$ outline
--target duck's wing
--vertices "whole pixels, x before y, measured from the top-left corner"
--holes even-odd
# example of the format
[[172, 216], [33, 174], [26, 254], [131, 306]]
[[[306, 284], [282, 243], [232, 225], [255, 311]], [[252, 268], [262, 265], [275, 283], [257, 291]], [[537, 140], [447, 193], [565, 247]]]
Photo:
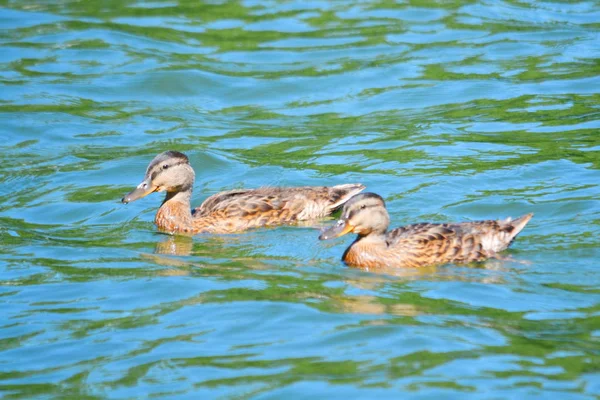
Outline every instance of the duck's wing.
[[210, 220], [232, 225], [234, 230], [241, 230], [253, 227], [288, 223], [319, 218], [326, 216], [342, 205], [351, 197], [364, 189], [364, 185], [356, 184], [347, 184], [330, 187], [297, 187], [285, 188], [267, 187], [256, 189], [245, 189], [222, 192], [209, 197], [193, 212], [196, 219]]
[[245, 199], [254, 198], [253, 194], [254, 190], [250, 189], [236, 189], [217, 193], [209, 197], [198, 207], [192, 210], [192, 212], [196, 218], [207, 215], [213, 212], [226, 210], [233, 204], [241, 204]]
[[418, 266], [453, 262], [458, 263], [465, 263], [484, 260], [507, 248], [515, 237], [525, 226], [534, 214], [528, 214], [514, 220], [510, 218], [503, 220], [491, 220], [449, 224], [440, 224], [424, 223], [404, 226], [391, 231], [385, 236], [389, 251], [397, 253], [407, 265]]

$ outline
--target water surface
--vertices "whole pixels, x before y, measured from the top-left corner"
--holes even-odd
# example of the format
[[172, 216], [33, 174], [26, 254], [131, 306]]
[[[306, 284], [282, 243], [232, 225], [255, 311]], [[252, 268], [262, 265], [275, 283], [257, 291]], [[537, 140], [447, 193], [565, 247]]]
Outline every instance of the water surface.
[[[0, 392], [6, 398], [302, 398], [531, 398], [590, 399], [600, 397], [600, 279], [599, 268], [600, 201], [600, 6], [595, 2], [471, 1], [467, 2], [383, 1], [173, 1], [58, 2], [0, 1], [0, 312]], [[157, 153], [170, 149], [186, 152], [196, 170], [195, 204], [220, 190], [267, 185], [319, 185], [359, 181], [386, 199], [393, 224], [498, 218], [534, 212], [535, 216], [508, 253], [514, 260], [410, 270], [363, 271], [345, 267], [339, 260], [351, 237], [319, 243], [314, 227], [284, 227], [228, 236], [171, 237], [157, 232], [151, 220], [161, 200], [157, 194], [124, 207], [118, 200], [142, 179], [146, 165]]]

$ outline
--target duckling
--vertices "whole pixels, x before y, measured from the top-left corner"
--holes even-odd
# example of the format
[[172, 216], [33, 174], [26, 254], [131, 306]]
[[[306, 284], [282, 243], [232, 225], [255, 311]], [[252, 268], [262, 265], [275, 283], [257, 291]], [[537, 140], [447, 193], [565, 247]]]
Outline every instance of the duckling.
[[421, 267], [449, 263], [465, 263], [481, 261], [491, 257], [497, 257], [497, 253], [506, 249], [534, 215], [528, 214], [516, 219], [492, 220], [445, 224], [423, 223], [408, 225], [387, 232], [390, 221], [383, 197], [369, 192], [356, 195], [344, 205], [341, 218], [337, 223], [322, 233], [319, 238], [325, 240], [338, 237], [350, 232], [357, 233], [357, 238], [344, 252], [342, 259], [347, 265], [365, 268], [394, 267]]
[[209, 197], [198, 207], [192, 210], [190, 204], [195, 177], [195, 173], [186, 155], [177, 151], [166, 151], [156, 156], [148, 165], [144, 179], [136, 188], [122, 198], [122, 202], [126, 204], [144, 197], [153, 192], [166, 192], [166, 196], [155, 217], [155, 223], [160, 230], [173, 234], [191, 234], [206, 233], [221, 234], [241, 232], [251, 228], [294, 223], [298, 221], [312, 220], [329, 215], [354, 195], [366, 188], [360, 184], [345, 184], [329, 187], [264, 187], [256, 189], [237, 189], [218, 193]]

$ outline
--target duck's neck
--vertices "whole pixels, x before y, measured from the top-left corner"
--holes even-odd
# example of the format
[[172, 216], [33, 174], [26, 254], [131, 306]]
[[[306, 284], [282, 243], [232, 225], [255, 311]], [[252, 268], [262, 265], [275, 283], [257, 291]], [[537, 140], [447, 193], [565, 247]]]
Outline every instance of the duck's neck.
[[358, 233], [355, 242], [363, 241], [363, 243], [386, 243], [387, 227], [383, 229], [372, 230], [365, 233]]
[[191, 200], [192, 191], [191, 188], [189, 190], [178, 192], [167, 192], [165, 199], [157, 212], [155, 219], [155, 223], [158, 227], [160, 229], [170, 233], [192, 233], [193, 229], [193, 223], [190, 204]]
[[379, 267], [383, 265], [382, 262], [387, 249], [386, 234], [372, 232], [365, 235], [358, 235], [354, 242], [347, 248], [341, 259], [351, 266], [368, 267]]

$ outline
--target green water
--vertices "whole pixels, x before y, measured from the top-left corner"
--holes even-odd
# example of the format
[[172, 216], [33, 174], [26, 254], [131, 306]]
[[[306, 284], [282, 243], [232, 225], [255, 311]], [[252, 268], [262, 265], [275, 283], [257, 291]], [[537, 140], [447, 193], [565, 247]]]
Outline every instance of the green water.
[[[600, 397], [600, 6], [599, 2], [475, 1], [154, 1], [0, 1], [0, 359], [0, 394], [5, 398], [160, 398], [179, 399], [380, 398], [591, 399]], [[187, 152], [196, 171], [195, 204], [220, 190], [267, 185], [315, 185], [360, 182], [386, 199], [394, 226], [422, 221], [456, 221], [505, 217], [534, 212], [535, 217], [507, 252], [515, 261], [490, 261], [479, 265], [368, 272], [345, 267], [339, 260], [351, 237], [319, 243], [314, 227], [283, 227], [230, 236], [171, 237], [157, 232], [152, 221], [161, 199], [157, 194], [126, 206], [118, 200], [141, 181], [146, 165], [157, 153], [170, 149]]]

